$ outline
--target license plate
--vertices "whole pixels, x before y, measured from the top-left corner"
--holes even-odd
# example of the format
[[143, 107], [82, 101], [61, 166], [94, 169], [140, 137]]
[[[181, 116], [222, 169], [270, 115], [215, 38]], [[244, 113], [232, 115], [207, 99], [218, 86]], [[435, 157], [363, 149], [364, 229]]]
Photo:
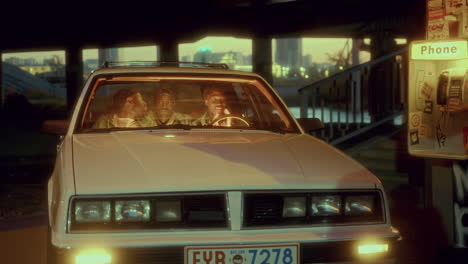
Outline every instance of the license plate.
[[237, 245], [215, 246], [195, 246], [185, 247], [185, 264], [295, 264], [299, 263], [299, 244], [270, 244], [266, 245]]

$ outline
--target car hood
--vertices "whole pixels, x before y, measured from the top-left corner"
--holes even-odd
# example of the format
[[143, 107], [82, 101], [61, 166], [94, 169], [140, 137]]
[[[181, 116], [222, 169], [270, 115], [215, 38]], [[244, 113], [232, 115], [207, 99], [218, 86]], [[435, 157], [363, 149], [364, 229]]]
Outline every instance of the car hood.
[[224, 131], [219, 132], [190, 130], [192, 131], [131, 131], [94, 134], [78, 134], [73, 136], [73, 156], [76, 194], [148, 193], [157, 192], [271, 189], [304, 189], [373, 188], [380, 183], [369, 171], [339, 151], [327, 144], [308, 135], [290, 134], [284, 135], [270, 132]]

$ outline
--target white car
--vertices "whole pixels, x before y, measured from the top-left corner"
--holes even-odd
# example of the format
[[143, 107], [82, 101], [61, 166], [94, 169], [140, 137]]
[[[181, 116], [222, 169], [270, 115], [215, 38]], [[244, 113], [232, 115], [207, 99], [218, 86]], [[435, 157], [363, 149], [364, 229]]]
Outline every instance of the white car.
[[[66, 129], [58, 151], [54, 171], [48, 182], [49, 234], [48, 263], [128, 263], [247, 264], [256, 263], [282, 264], [374, 261], [390, 263], [395, 260], [395, 246], [401, 238], [399, 232], [391, 226], [387, 199], [381, 181], [363, 166], [330, 145], [306, 133], [271, 86], [257, 74], [230, 70], [220, 65], [182, 63], [177, 65], [134, 65], [110, 64], [92, 73], [81, 92], [69, 122], [48, 122], [47, 128]], [[317, 129], [323, 124], [318, 120], [302, 121], [307, 130]]]

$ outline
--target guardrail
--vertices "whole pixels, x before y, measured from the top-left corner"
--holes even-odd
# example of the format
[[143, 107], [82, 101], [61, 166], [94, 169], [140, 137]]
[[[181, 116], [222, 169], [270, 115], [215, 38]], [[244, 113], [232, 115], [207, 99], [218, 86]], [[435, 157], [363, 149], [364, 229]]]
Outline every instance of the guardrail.
[[324, 124], [325, 128], [313, 134], [333, 145], [337, 144], [365, 132], [370, 129], [389, 121], [404, 113], [404, 104], [406, 96], [406, 61], [407, 47], [406, 47], [366, 63], [358, 65], [306, 86], [298, 90], [300, 97], [300, 118], [307, 118], [315, 117], [321, 119]]

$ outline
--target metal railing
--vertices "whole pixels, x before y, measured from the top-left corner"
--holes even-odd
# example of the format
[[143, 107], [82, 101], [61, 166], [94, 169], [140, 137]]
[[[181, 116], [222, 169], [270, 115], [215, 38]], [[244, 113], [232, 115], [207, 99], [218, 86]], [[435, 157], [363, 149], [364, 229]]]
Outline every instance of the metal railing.
[[406, 92], [406, 59], [407, 49], [406, 47], [366, 63], [358, 65], [306, 86], [298, 90], [300, 98], [300, 118], [307, 118], [315, 117], [321, 119], [324, 124], [325, 128], [318, 132], [313, 134], [333, 145], [337, 144], [365, 132], [370, 129], [389, 121], [400, 115], [404, 112], [404, 105]]

